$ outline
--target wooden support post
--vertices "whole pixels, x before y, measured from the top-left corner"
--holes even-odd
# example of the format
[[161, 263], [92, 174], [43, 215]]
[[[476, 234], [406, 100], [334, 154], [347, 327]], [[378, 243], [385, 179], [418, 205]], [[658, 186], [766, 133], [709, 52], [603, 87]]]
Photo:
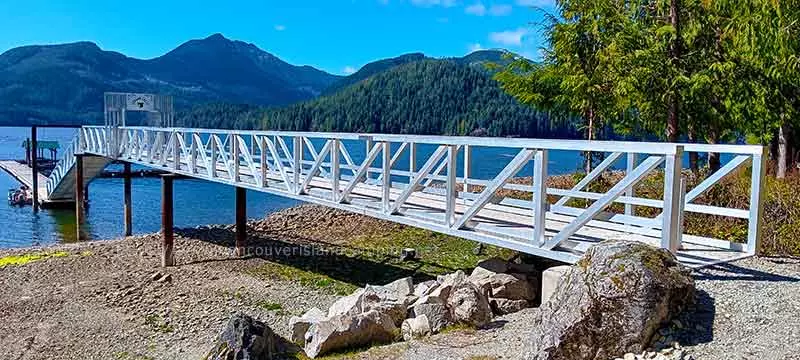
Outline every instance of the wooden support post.
[[32, 180], [32, 187], [31, 191], [32, 195], [32, 208], [34, 213], [39, 212], [39, 203], [38, 180], [38, 170], [37, 131], [37, 127], [33, 126], [31, 129], [31, 158]]
[[76, 225], [76, 240], [82, 240], [82, 225], [84, 221], [84, 192], [83, 169], [83, 154], [75, 154], [75, 201], [76, 209], [75, 207]]
[[174, 240], [173, 229], [174, 225], [173, 216], [173, 186], [174, 174], [162, 175], [162, 253], [162, 267], [166, 267], [173, 266], [175, 262], [174, 255]]
[[236, 242], [236, 256], [243, 256], [246, 254], [247, 238], [247, 219], [246, 196], [246, 188], [236, 187], [235, 199], [236, 215], [235, 226], [236, 236], [235, 234]]
[[123, 165], [124, 198], [124, 230], [125, 236], [132, 236], [132, 205], [131, 182], [132, 182], [131, 175], [131, 164], [126, 161]]

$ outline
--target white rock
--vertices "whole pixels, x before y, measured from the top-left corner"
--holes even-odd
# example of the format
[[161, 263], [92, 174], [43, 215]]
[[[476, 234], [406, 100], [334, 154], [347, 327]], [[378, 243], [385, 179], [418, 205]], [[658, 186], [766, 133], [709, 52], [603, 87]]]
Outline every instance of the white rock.
[[325, 353], [335, 350], [377, 343], [385, 343], [394, 341], [398, 334], [397, 328], [390, 317], [377, 311], [370, 311], [353, 316], [349, 315], [341, 315], [326, 319], [312, 325], [306, 334], [304, 351], [308, 357], [313, 358]]
[[413, 281], [411, 277], [408, 277], [396, 280], [388, 284], [384, 285], [384, 287], [393, 291], [397, 294], [399, 298], [406, 297], [404, 296], [412, 295], [414, 290]]
[[404, 340], [409, 341], [413, 339], [422, 337], [427, 336], [431, 334], [431, 327], [428, 319], [426, 315], [420, 315], [414, 318], [410, 318], [403, 321], [401, 328], [402, 335]]
[[365, 290], [362, 288], [357, 290], [350, 295], [340, 298], [331, 305], [328, 311], [328, 317], [332, 317], [342, 315], [349, 314], [353, 315], [361, 312], [361, 303], [363, 294]]
[[541, 302], [543, 303], [547, 302], [552, 295], [555, 290], [562, 280], [562, 276], [570, 267], [566, 265], [561, 266], [557, 266], [546, 269], [542, 274], [542, 285]]
[[301, 346], [303, 346], [305, 342], [305, 335], [311, 325], [325, 319], [326, 315], [323, 311], [317, 308], [312, 308], [300, 317], [294, 316], [289, 319], [289, 325], [292, 330], [291, 340]]
[[446, 302], [450, 311], [452, 322], [480, 327], [488, 323], [492, 317], [492, 313], [487, 299], [483, 293], [473, 284], [469, 282], [464, 282], [453, 287]]

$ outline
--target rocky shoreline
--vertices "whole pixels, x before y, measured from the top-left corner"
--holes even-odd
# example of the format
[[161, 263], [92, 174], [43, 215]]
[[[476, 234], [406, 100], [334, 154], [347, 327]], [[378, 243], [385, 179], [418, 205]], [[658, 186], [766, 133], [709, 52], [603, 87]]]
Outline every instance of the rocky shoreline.
[[[353, 281], [338, 275], [316, 278], [323, 270], [304, 263], [298, 264], [256, 256], [238, 259], [229, 252], [232, 234], [228, 225], [179, 230], [176, 245], [179, 267], [160, 269], [158, 234], [131, 237], [118, 240], [59, 245], [42, 249], [16, 249], [0, 251], [0, 257], [34, 253], [66, 253], [20, 265], [0, 266], [0, 318], [0, 358], [29, 359], [198, 359], [204, 357], [231, 315], [242, 312], [267, 324], [277, 335], [290, 340], [293, 332], [289, 320], [313, 308], [326, 309], [347, 293], [364, 285], [360, 279]], [[800, 261], [782, 258], [754, 258], [695, 272], [697, 291], [696, 305], [666, 328], [660, 329], [656, 337], [661, 351], [626, 355], [624, 359], [661, 357], [707, 359], [790, 359], [800, 352], [800, 344], [787, 340], [800, 337], [800, 323], [794, 314], [800, 313]], [[513, 314], [495, 316], [490, 327], [476, 330], [460, 329], [405, 342], [397, 343], [337, 357], [359, 359], [512, 359], [524, 349], [531, 335], [530, 323], [539, 316], [540, 309], [527, 308]], [[369, 218], [311, 206], [300, 206], [248, 223], [255, 238], [287, 246], [351, 247], [366, 237], [370, 241], [406, 231], [401, 227]], [[355, 269], [372, 264], [374, 258], [356, 257], [360, 262], [348, 265]], [[415, 283], [430, 279], [430, 275], [413, 273]], [[284, 274], [280, 276], [262, 276], [268, 271]], [[450, 264], [440, 260], [438, 266], [445, 268]], [[403, 269], [385, 268], [406, 275]], [[304, 273], [292, 272], [298, 265]], [[421, 251], [422, 260], [429, 254]], [[341, 273], [356, 272], [349, 268]]]

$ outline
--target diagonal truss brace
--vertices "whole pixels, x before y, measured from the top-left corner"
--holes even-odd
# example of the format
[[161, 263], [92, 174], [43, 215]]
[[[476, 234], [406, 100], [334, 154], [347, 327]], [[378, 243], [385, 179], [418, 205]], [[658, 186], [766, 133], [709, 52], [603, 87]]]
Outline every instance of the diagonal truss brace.
[[448, 146], [440, 145], [430, 157], [420, 170], [413, 180], [403, 192], [398, 196], [390, 210], [390, 213], [396, 213], [399, 209], [417, 188], [420, 184], [429, 174], [433, 168], [435, 166], [448, 150]]
[[[624, 154], [620, 152], [615, 152], [605, 159], [596, 167], [573, 187], [570, 191], [579, 191], [583, 190], [586, 186], [597, 178], [620, 158]], [[564, 196], [553, 205], [558, 206], [562, 206], [566, 204], [572, 197]]]
[[664, 160], [664, 156], [650, 156], [609, 190], [605, 195], [596, 201], [565, 227], [557, 234], [549, 240], [545, 242], [544, 248], [550, 250], [554, 248], [564, 241], [568, 239], [573, 235], [581, 228], [593, 219], [597, 214], [608, 206], [629, 188], [645, 177], [648, 173], [659, 165]]
[[532, 157], [534, 151], [529, 149], [522, 149], [511, 161], [485, 188], [471, 206], [455, 223], [452, 228], [457, 229], [461, 228], [487, 204], [491, 201], [494, 196], [495, 192], [504, 186], [510, 178], [517, 174]]

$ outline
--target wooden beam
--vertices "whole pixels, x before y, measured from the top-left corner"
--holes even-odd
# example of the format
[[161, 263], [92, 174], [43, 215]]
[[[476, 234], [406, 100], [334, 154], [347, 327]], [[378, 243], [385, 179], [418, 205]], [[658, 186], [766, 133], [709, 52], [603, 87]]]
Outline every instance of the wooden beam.
[[235, 238], [236, 256], [243, 256], [246, 254], [247, 238], [247, 222], [246, 193], [246, 189], [241, 187], [235, 187], [235, 203], [236, 210], [235, 231], [236, 233]]
[[37, 127], [33, 126], [31, 129], [31, 158], [32, 180], [32, 187], [31, 191], [32, 195], [32, 208], [34, 213], [37, 213], [39, 210], [39, 199], [38, 176], [38, 170], [37, 131]]
[[125, 236], [132, 236], [132, 196], [131, 192], [132, 188], [131, 183], [131, 165], [128, 161], [123, 164], [124, 202], [124, 230]]
[[76, 240], [82, 240], [82, 225], [84, 221], [84, 193], [83, 170], [83, 162], [84, 154], [75, 154], [75, 201], [76, 209], [75, 207], [76, 225]]
[[175, 176], [171, 174], [162, 176], [162, 252], [161, 263], [162, 267], [167, 267], [174, 266], [175, 262], [174, 255], [174, 239], [173, 230], [174, 224], [173, 217], [174, 213], [173, 208], [173, 182]]

